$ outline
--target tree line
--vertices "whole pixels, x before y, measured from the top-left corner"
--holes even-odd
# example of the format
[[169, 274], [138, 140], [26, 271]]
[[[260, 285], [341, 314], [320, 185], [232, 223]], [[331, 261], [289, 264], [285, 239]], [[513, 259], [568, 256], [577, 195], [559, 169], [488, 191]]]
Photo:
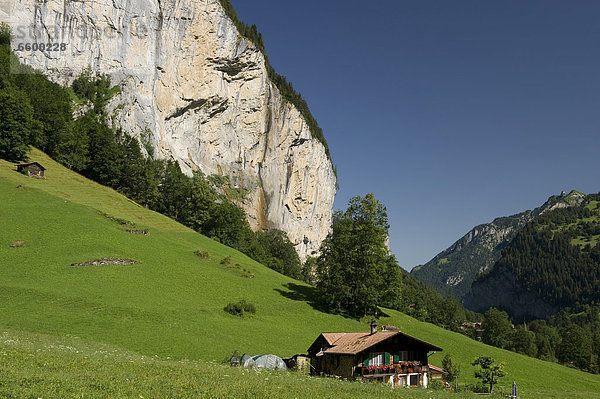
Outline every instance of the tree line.
[[548, 318], [529, 322], [525, 320], [516, 321], [514, 329], [506, 312], [493, 308], [488, 310], [484, 316], [482, 341], [488, 344], [545, 360], [552, 361], [594, 373], [600, 373], [600, 245], [596, 245], [600, 239], [600, 194], [586, 195], [581, 205], [557, 209], [541, 214], [525, 225], [508, 246], [503, 249], [501, 257], [489, 272], [477, 278], [482, 279], [500, 267], [510, 270], [522, 289], [530, 292], [561, 310]]
[[485, 312], [482, 327], [483, 332], [482, 339], [484, 343], [540, 359], [559, 363], [564, 365], [593, 373], [600, 373], [600, 305], [584, 305], [578, 308], [566, 308], [544, 320], [535, 320], [529, 323], [514, 326], [506, 312], [493, 308]]

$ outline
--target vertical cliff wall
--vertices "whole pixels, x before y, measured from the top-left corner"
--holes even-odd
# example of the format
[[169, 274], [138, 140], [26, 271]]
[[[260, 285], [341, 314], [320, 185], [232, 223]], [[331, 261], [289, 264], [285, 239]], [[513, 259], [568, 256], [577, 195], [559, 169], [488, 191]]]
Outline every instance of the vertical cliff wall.
[[286, 231], [302, 259], [316, 251], [329, 230], [336, 183], [332, 165], [321, 142], [312, 138], [308, 127], [298, 110], [283, 100], [277, 88], [269, 80], [263, 55], [251, 42], [241, 37], [217, 0], [13, 0], [7, 10], [14, 35], [13, 49], [17, 50], [20, 43], [65, 43], [65, 51], [15, 51], [21, 61], [43, 71], [53, 80], [68, 84], [86, 67], [111, 76], [113, 84], [121, 85], [121, 92], [111, 99], [107, 107], [112, 122], [152, 146], [155, 157], [176, 159], [187, 174], [199, 171], [228, 177], [232, 199], [244, 208], [254, 229], [275, 227]]

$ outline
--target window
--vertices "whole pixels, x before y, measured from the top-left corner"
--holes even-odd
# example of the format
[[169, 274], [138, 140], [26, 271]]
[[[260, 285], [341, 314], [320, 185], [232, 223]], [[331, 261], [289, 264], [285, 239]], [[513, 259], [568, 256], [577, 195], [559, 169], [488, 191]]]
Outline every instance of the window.
[[419, 384], [419, 375], [417, 374], [413, 374], [409, 376], [410, 380], [410, 383], [408, 383], [412, 386], [418, 386]]
[[401, 351], [399, 354], [399, 360], [402, 361], [408, 361], [408, 352], [406, 351]]
[[338, 368], [340, 363], [340, 356], [338, 355], [336, 355], [332, 357], [331, 362], [331, 366], [332, 366], [334, 370]]
[[372, 366], [377, 366], [384, 365], [384, 353], [382, 352], [379, 352], [375, 353], [370, 353], [369, 365]]

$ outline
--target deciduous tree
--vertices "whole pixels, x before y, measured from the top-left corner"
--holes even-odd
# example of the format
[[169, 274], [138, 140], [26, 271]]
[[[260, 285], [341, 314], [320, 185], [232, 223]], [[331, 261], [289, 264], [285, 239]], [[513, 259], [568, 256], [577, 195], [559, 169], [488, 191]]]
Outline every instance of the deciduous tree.
[[475, 377], [481, 380], [483, 384], [489, 384], [489, 392], [492, 393], [493, 387], [498, 381], [498, 379], [504, 376], [504, 368], [505, 366], [503, 362], [497, 363], [492, 358], [485, 356], [480, 356], [472, 362], [472, 366], [479, 366], [475, 371]]
[[506, 312], [494, 308], [490, 308], [485, 312], [482, 326], [483, 332], [482, 339], [484, 343], [501, 348], [505, 348], [509, 346], [510, 342], [511, 328], [512, 330], [511, 323]]
[[19, 161], [24, 159], [28, 150], [28, 144], [30, 139], [38, 125], [33, 121], [33, 110], [26, 96], [21, 91], [8, 87], [0, 91], [0, 157], [12, 161]]
[[357, 316], [376, 313], [377, 308], [385, 300], [386, 296], [396, 296], [398, 292], [390, 293], [390, 288], [398, 289], [397, 283], [401, 280], [399, 267], [386, 246], [389, 226], [385, 207], [370, 193], [363, 197], [355, 197], [350, 200], [348, 209], [344, 212], [339, 211], [335, 213], [331, 232], [321, 245], [321, 254], [317, 261], [316, 274], [317, 288], [325, 304], [333, 311], [342, 311]]
[[557, 349], [557, 357], [560, 362], [573, 365], [578, 368], [586, 371], [590, 369], [592, 354], [592, 337], [582, 328], [576, 324], [572, 324], [567, 327], [563, 328], [560, 333], [561, 339]]

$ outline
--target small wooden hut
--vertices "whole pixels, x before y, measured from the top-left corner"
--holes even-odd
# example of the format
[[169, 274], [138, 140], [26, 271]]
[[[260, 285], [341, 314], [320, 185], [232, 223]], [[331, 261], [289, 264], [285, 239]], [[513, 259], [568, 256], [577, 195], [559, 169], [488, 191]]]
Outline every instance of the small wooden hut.
[[27, 163], [22, 163], [17, 165], [17, 172], [27, 175], [31, 177], [40, 178], [44, 178], [44, 171], [47, 169], [37, 162], [29, 162]]

